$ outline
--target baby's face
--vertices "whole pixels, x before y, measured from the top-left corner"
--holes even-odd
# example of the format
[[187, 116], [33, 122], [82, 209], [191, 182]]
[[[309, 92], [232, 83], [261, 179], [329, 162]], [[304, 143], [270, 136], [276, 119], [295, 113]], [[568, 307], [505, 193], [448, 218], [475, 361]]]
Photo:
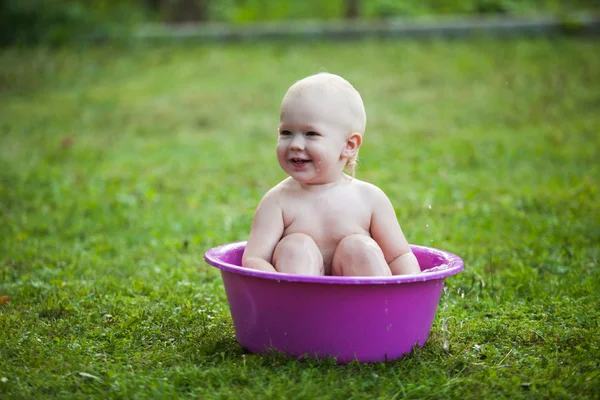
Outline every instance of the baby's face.
[[333, 182], [341, 177], [346, 161], [342, 155], [347, 139], [351, 132], [351, 126], [344, 122], [350, 120], [344, 111], [347, 107], [342, 106], [342, 99], [333, 94], [326, 94], [318, 87], [307, 87], [296, 90], [285, 97], [282, 104], [277, 149], [277, 155], [280, 166], [287, 174], [300, 183], [309, 184], [320, 184]]

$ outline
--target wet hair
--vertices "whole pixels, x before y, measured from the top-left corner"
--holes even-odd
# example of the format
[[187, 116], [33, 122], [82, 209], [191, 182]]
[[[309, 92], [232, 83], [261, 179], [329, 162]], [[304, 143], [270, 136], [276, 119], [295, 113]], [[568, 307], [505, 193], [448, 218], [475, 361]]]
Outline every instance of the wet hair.
[[[348, 113], [351, 117], [350, 125], [351, 129], [350, 133], [358, 132], [363, 137], [366, 126], [366, 112], [362, 98], [353, 85], [343, 78], [334, 74], [323, 72], [305, 78], [294, 83], [288, 90], [281, 104], [285, 102], [286, 97], [297, 89], [318, 86], [329, 92], [335, 92], [343, 94], [343, 106], [347, 107]], [[354, 177], [358, 161], [358, 151], [346, 162], [345, 170], [350, 176]]]

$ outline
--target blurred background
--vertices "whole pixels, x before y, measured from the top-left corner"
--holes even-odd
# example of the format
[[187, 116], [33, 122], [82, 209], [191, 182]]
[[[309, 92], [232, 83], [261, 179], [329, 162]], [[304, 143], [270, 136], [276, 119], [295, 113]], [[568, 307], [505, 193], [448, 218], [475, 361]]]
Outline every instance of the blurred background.
[[[225, 44], [217, 40], [142, 40], [139, 31], [156, 27], [167, 33], [192, 25], [206, 32], [239, 31], [238, 39], [266, 21], [282, 27], [311, 27], [310, 20], [343, 27], [372, 26], [387, 28], [402, 19], [425, 21], [438, 30], [447, 16], [461, 15], [474, 20], [550, 16], [576, 33], [579, 13], [597, 18], [597, 0], [279, 0], [0, 0], [0, 398], [292, 398], [296, 392], [305, 398], [465, 398], [598, 398], [599, 383], [600, 257], [600, 45], [599, 36], [545, 34], [492, 37], [474, 28], [469, 36], [449, 41], [444, 34], [421, 40], [373, 35], [363, 40], [308, 40], [300, 35], [281, 40], [250, 40]], [[280, 100], [292, 82], [323, 70], [346, 77], [362, 94], [369, 120], [356, 177], [379, 186], [390, 198], [409, 242], [450, 251], [463, 257], [466, 271], [450, 279], [427, 346], [418, 355], [388, 367], [376, 365], [340, 368], [327, 364], [284, 362], [247, 354], [237, 345], [219, 272], [202, 261], [203, 252], [217, 245], [247, 239], [256, 206], [264, 193], [285, 177], [275, 157]]]
[[95, 1], [77, 0], [0, 0], [0, 44], [46, 43], [57, 44], [85, 39], [90, 37], [123, 36], [140, 24], [161, 22], [170, 24], [215, 22], [219, 23], [240, 24], [264, 21], [360, 19], [369, 20], [381, 20], [399, 17], [427, 17], [445, 15], [535, 15], [539, 14], [565, 16], [571, 13], [597, 11], [600, 3], [596, 0], [409, 0], [402, 1], [386, 0], [337, 0], [329, 1], [309, 0], [305, 1], [291, 0], [270, 1], [266, 0], [99, 0]]

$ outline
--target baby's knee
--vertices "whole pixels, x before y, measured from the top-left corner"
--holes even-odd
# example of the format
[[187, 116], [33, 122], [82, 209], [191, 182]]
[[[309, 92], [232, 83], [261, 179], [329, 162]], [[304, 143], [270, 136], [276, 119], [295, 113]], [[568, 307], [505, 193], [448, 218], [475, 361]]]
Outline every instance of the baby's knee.
[[308, 252], [311, 252], [318, 249], [313, 239], [308, 235], [300, 233], [293, 233], [282, 238], [275, 248], [274, 257], [277, 258], [283, 254], [290, 256], [304, 255]]
[[334, 275], [353, 276], [387, 276], [391, 274], [390, 270], [386, 262], [382, 251], [377, 243], [370, 236], [358, 235], [351, 235], [343, 239], [339, 244], [334, 255], [333, 270]]
[[273, 265], [278, 272], [309, 275], [323, 275], [323, 259], [319, 249], [315, 242], [310, 236], [299, 233], [294, 233], [283, 238], [276, 247], [273, 256]]
[[336, 254], [352, 259], [354, 261], [368, 261], [375, 257], [382, 256], [382, 252], [378, 244], [369, 236], [354, 234], [355, 235], [350, 235], [341, 240], [336, 250]]

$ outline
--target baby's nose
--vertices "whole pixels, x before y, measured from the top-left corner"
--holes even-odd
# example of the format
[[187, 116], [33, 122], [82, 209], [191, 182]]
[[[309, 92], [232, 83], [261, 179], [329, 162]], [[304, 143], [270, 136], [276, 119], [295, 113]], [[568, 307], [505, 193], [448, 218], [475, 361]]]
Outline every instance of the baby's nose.
[[302, 150], [304, 147], [304, 141], [302, 137], [302, 135], [294, 135], [294, 137], [291, 142], [289, 148], [295, 150]]

